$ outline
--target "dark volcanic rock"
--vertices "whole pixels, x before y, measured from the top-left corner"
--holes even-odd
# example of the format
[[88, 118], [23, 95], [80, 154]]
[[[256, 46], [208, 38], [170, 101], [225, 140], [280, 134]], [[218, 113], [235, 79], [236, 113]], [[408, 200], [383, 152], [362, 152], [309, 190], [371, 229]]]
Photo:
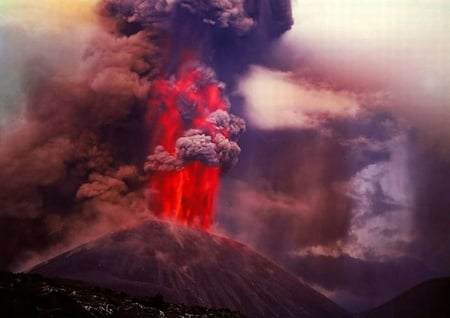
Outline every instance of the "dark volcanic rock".
[[80, 318], [87, 317], [136, 318], [140, 317], [177, 318], [245, 318], [242, 314], [225, 309], [209, 309], [205, 308], [170, 304], [165, 303], [161, 295], [157, 295], [153, 297], [131, 297], [125, 294], [102, 288], [93, 287], [66, 281], [47, 279], [39, 275], [24, 274], [0, 273], [0, 312], [3, 317], [43, 317]]
[[397, 318], [401, 317], [416, 318], [446, 318], [450, 317], [450, 277], [430, 280], [416, 286], [401, 294], [390, 301], [366, 313], [360, 314], [356, 317], [361, 318]]
[[133, 295], [153, 295], [160, 292], [168, 302], [237, 310], [250, 317], [316, 317], [347, 317], [347, 313], [335, 304], [303, 283], [297, 278], [269, 261], [244, 245], [231, 240], [192, 229], [160, 221], [150, 221], [137, 227], [107, 236], [69, 251], [35, 267], [32, 272], [47, 276], [78, 280], [126, 292]]

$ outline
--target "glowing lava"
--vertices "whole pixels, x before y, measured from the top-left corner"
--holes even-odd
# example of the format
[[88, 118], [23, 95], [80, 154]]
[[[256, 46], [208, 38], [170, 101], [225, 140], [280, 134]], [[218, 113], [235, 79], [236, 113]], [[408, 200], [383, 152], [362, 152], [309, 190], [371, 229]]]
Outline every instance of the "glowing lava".
[[[177, 157], [177, 141], [189, 130], [201, 131], [202, 136], [214, 140], [219, 133], [227, 139], [230, 135], [230, 128], [214, 124], [210, 119], [210, 115], [217, 111], [228, 111], [229, 103], [223, 98], [221, 84], [212, 79], [212, 75], [197, 66], [182, 67], [178, 73], [169, 80], [157, 80], [153, 83], [147, 118], [149, 124], [154, 123], [152, 148], [157, 146], [164, 150], [170, 156]], [[205, 230], [209, 229], [211, 224], [221, 168], [218, 161], [216, 165], [205, 162], [199, 157], [194, 156], [172, 169], [154, 169], [150, 171], [150, 189], [152, 194], [149, 200], [150, 209], [159, 217], [175, 220], [180, 223]]]

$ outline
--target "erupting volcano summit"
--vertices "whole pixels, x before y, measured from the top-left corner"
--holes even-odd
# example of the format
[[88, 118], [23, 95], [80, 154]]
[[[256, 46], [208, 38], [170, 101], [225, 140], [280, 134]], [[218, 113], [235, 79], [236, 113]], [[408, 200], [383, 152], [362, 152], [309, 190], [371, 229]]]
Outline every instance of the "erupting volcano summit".
[[295, 318], [301, 317], [348, 318], [348, 314], [341, 308], [287, 272], [244, 245], [222, 237], [171, 223], [153, 220], [128, 230], [112, 234], [79, 247], [36, 266], [31, 272], [46, 276], [81, 281], [126, 292], [132, 295], [152, 295], [159, 292], [169, 302], [238, 310], [251, 318], [272, 317]]
[[229, 103], [223, 96], [222, 90], [223, 84], [215, 80], [213, 71], [188, 61], [171, 80], [158, 80], [153, 83], [148, 112], [148, 124], [156, 123], [153, 133], [154, 152], [147, 159], [145, 170], [150, 173], [150, 208], [156, 215], [178, 221], [183, 224], [206, 230], [210, 228], [220, 172], [227, 169], [236, 163], [240, 149], [235, 140], [245, 128], [244, 121], [238, 117], [228, 113]]

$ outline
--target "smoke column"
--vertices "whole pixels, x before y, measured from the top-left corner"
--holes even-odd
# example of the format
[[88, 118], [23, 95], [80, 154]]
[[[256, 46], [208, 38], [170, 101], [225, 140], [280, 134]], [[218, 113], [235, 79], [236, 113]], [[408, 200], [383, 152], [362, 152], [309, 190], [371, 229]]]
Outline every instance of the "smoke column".
[[52, 0], [44, 0], [35, 5], [22, 5], [13, 0], [9, 5], [22, 12], [19, 16], [0, 10], [0, 68], [10, 75], [0, 81], [0, 111], [3, 115], [0, 126], [0, 180], [9, 180], [0, 184], [0, 238], [2, 254], [0, 269], [15, 268], [47, 258], [121, 228], [135, 225], [147, 219], [150, 213], [205, 230], [211, 225], [219, 177], [235, 164], [240, 150], [236, 140], [245, 127], [243, 120], [229, 113], [231, 101], [237, 113], [242, 114], [240, 99], [226, 97], [236, 90], [236, 80], [253, 63], [262, 63], [270, 53], [271, 42], [292, 25], [290, 1], [250, 0], [205, 1], [197, 0], [67, 0], [62, 7]]
[[[265, 0], [260, 2], [236, 0], [228, 1], [126, 1], [104, 0], [102, 12], [117, 19], [119, 30], [125, 35], [141, 29], [157, 30], [159, 44], [162, 49], [162, 60], [160, 73], [151, 85], [146, 121], [150, 138], [150, 153], [143, 167], [149, 176], [148, 201], [149, 208], [155, 215], [208, 231], [211, 225], [220, 175], [234, 165], [241, 150], [235, 141], [245, 128], [243, 119], [229, 113], [230, 104], [225, 96], [226, 85], [218, 80], [213, 67], [219, 68], [236, 53], [246, 56], [230, 68], [241, 68], [258, 56], [249, 48], [248, 42], [257, 47], [275, 38], [292, 25], [289, 1], [274, 2]], [[223, 52], [224, 47], [232, 52]]]
[[155, 150], [147, 159], [145, 169], [150, 175], [150, 208], [159, 216], [175, 220], [183, 224], [208, 230], [211, 224], [215, 198], [219, 182], [220, 171], [228, 168], [236, 163], [240, 148], [234, 140], [245, 127], [243, 120], [228, 113], [229, 103], [223, 97], [222, 84], [214, 80], [212, 72], [197, 65], [193, 62], [186, 62], [171, 80], [157, 80], [153, 83], [148, 111], [149, 125], [157, 123], [153, 135]]

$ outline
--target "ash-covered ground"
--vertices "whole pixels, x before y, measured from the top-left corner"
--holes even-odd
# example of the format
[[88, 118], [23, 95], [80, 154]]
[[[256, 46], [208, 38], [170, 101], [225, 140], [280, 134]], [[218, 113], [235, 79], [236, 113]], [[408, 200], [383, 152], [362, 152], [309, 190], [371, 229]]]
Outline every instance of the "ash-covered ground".
[[225, 309], [210, 309], [202, 307], [170, 304], [164, 301], [163, 297], [158, 294], [152, 297], [133, 297], [108, 289], [91, 286], [71, 281], [49, 279], [35, 274], [14, 274], [6, 272], [0, 272], [0, 312], [3, 317], [62, 317], [66, 318], [75, 317], [112, 317], [130, 318], [147, 317], [170, 318], [216, 318], [245, 318], [242, 314]]

